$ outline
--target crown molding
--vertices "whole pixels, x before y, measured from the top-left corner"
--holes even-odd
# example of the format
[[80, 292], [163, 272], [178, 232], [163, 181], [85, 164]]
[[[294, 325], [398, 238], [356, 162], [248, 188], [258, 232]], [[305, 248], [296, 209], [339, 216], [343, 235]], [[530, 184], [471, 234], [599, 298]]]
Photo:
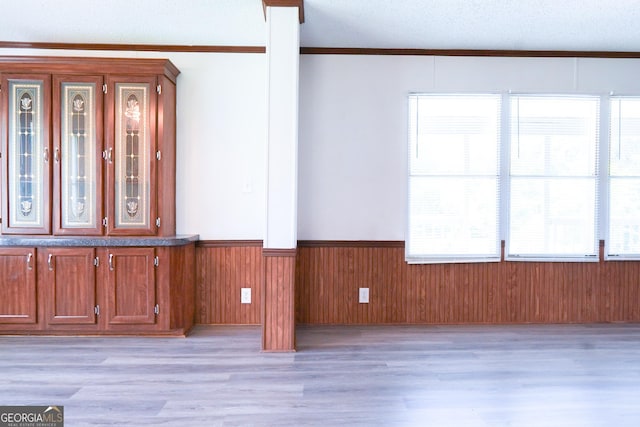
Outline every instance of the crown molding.
[[[337, 47], [300, 47], [300, 53], [311, 55], [359, 55], [404, 56], [447, 56], [470, 57], [510, 57], [563, 58], [599, 58], [622, 59], [640, 59], [640, 51], [579, 51], [557, 50], [494, 50], [472, 49], [421, 49], [399, 48], [359, 48]], [[161, 52], [206, 53], [253, 53], [264, 54], [266, 50], [265, 46], [226, 46], [204, 45], [178, 45], [79, 43], [26, 42], [10, 41], [0, 41], [0, 48], [28, 49], [75, 50], [98, 51], [138, 51]], [[301, 3], [301, 0], [279, 0], [279, 2], [294, 3]], [[263, 0], [268, 2], [277, 0]]]
[[579, 51], [557, 50], [494, 50], [472, 49], [421, 49], [399, 48], [357, 48], [335, 47], [301, 47], [300, 54], [333, 55], [386, 55], [409, 56], [440, 56], [493, 57], [538, 57], [542, 58], [546, 57], [561, 58], [640, 58], [640, 52], [610, 51]]
[[97, 50], [110, 51], [137, 51], [201, 53], [265, 53], [267, 49], [263, 46], [222, 46], [200, 45], [169, 45], [147, 44], [117, 44], [95, 43], [61, 43], [39, 42], [30, 42], [0, 41], [0, 48], [41, 49], [66, 50], [89, 50], [93, 51]]

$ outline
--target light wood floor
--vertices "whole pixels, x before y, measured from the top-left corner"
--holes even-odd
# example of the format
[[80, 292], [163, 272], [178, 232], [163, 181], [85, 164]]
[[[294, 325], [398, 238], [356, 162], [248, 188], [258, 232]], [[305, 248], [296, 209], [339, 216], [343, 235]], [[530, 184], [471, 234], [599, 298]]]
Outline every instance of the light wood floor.
[[260, 353], [260, 327], [197, 327], [189, 338], [6, 337], [0, 337], [0, 405], [64, 405], [66, 426], [475, 426], [532, 426], [619, 427], [640, 425], [640, 325], [550, 325], [546, 326], [391, 326], [349, 327], [306, 326], [297, 328], [298, 352], [282, 354]]

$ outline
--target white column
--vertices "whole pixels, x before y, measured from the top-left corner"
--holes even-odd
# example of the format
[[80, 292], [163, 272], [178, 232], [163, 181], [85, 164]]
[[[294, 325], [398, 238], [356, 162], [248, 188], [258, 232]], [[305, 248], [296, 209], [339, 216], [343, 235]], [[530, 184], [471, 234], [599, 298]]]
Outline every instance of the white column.
[[264, 241], [264, 248], [275, 249], [291, 249], [297, 246], [298, 120], [299, 54], [300, 45], [299, 38], [299, 11], [297, 7], [276, 7], [266, 6], [266, 16], [267, 98], [268, 106], [267, 110], [266, 197], [266, 219]]

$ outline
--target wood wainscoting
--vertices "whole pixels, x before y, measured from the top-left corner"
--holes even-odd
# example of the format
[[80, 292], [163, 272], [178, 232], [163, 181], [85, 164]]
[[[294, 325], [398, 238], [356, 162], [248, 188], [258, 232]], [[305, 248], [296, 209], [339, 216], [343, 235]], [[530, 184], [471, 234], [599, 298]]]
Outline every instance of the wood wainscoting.
[[[609, 261], [576, 263], [508, 262], [489, 263], [408, 265], [404, 259], [404, 241], [299, 241], [297, 250], [295, 273], [295, 293], [296, 323], [317, 324], [384, 324], [549, 323], [640, 322], [640, 262], [630, 261], [619, 262]], [[261, 241], [215, 241], [198, 243], [197, 249], [197, 283], [196, 322], [206, 324], [260, 324], [262, 298], [260, 286], [264, 269]], [[252, 287], [252, 304], [240, 304], [241, 287]], [[370, 303], [361, 305], [358, 301], [359, 287], [369, 287]]]
[[[251, 241], [246, 240], [238, 241], [227, 241], [199, 241], [196, 247], [196, 323], [205, 324], [261, 324], [261, 306], [262, 302], [261, 285], [263, 267], [262, 248], [263, 244], [261, 240]], [[251, 288], [251, 304], [242, 304], [240, 299], [241, 293], [241, 288]]]
[[[608, 261], [563, 263], [559, 262], [516, 262], [408, 265], [404, 259], [404, 242], [333, 242], [301, 241], [298, 248], [296, 284], [297, 322], [313, 324], [364, 324], [397, 323], [418, 324], [422, 323], [445, 324], [474, 323], [559, 323], [640, 322], [640, 262], [627, 261], [619, 262]], [[358, 304], [358, 287], [369, 287], [370, 304]]]
[[263, 320], [262, 351], [273, 351], [286, 352], [295, 350], [295, 285], [296, 249], [268, 249], [263, 249], [264, 279], [262, 306]]

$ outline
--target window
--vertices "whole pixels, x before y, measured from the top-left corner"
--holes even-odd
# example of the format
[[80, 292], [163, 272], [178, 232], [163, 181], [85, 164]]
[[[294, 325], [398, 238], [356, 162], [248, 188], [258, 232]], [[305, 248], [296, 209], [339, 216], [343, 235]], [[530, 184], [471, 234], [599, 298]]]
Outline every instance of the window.
[[[406, 243], [406, 259], [408, 263], [497, 261], [501, 259], [501, 227], [506, 236], [505, 258], [511, 260], [572, 261], [597, 261], [599, 257], [599, 199], [600, 181], [608, 178], [609, 218], [607, 255], [640, 259], [640, 98], [612, 98], [611, 107], [610, 175], [599, 177], [599, 132], [600, 98], [596, 96], [511, 95], [505, 117], [509, 117], [508, 123], [501, 123], [501, 95], [476, 95], [415, 94], [409, 96], [408, 229]], [[508, 129], [508, 144], [501, 146], [501, 129]]]
[[610, 100], [610, 138], [609, 161], [609, 213], [608, 234], [606, 251], [607, 257], [640, 259], [640, 98], [629, 98], [615, 97]]
[[500, 261], [499, 209], [500, 169], [500, 95], [410, 95], [409, 100], [409, 156], [408, 211], [409, 215], [406, 251], [407, 262]]
[[598, 260], [599, 248], [597, 228], [598, 224], [598, 163], [599, 97], [539, 96], [510, 96], [510, 124], [511, 128], [509, 182], [509, 219], [506, 251], [508, 259], [581, 260]]

